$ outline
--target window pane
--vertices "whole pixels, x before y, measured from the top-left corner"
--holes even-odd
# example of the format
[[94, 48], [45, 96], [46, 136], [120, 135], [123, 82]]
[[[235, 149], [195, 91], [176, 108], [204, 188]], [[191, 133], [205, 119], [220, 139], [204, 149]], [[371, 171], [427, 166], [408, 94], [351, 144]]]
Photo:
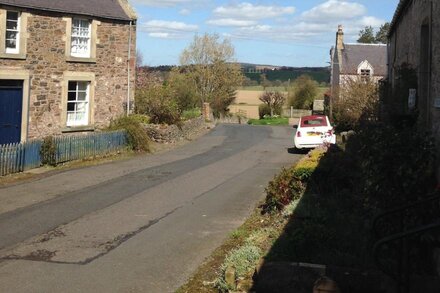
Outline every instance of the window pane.
[[88, 82], [78, 82], [78, 90], [81, 91], [85, 91], [87, 90]]
[[19, 14], [18, 12], [14, 11], [7, 11], [7, 20], [18, 20]]
[[69, 92], [68, 95], [68, 101], [75, 101], [76, 99], [76, 92]]
[[17, 30], [18, 28], [18, 21], [12, 21], [8, 20], [7, 23], [7, 30]]
[[74, 82], [70, 81], [68, 84], [68, 90], [71, 91], [75, 91], [76, 89], [76, 82]]
[[87, 93], [85, 92], [78, 92], [78, 101], [86, 101]]
[[6, 39], [14, 39], [14, 41], [17, 37], [17, 32], [13, 31], [6, 31]]
[[70, 111], [68, 112], [75, 111], [75, 103], [68, 103], [68, 109], [66, 110]]
[[16, 49], [17, 45], [16, 47], [16, 40], [6, 40], [6, 48]]
[[76, 111], [78, 112], [85, 113], [86, 111], [86, 103], [82, 102], [84, 103], [77, 103], [77, 107]]

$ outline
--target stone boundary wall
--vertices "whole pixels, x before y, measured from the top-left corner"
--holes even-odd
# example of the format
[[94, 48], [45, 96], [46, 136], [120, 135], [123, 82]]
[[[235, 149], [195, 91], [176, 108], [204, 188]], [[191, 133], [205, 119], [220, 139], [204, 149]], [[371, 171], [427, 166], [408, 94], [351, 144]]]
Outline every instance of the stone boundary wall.
[[184, 122], [180, 127], [176, 125], [169, 125], [147, 124], [144, 125], [145, 130], [152, 141], [160, 143], [174, 143], [184, 139], [187, 139], [196, 134], [206, 127], [205, 119], [201, 116], [202, 117], [189, 120]]

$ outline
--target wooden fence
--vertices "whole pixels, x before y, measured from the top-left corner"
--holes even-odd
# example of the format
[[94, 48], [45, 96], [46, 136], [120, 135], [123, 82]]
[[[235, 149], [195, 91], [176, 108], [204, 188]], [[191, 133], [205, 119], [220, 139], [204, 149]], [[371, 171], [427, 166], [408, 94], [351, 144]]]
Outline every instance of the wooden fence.
[[[127, 146], [126, 131], [115, 131], [109, 132], [96, 133], [88, 135], [61, 137], [54, 137], [53, 141], [55, 145], [55, 163], [58, 164], [74, 160], [78, 160], [113, 153], [121, 150]], [[0, 176], [4, 176], [9, 174], [21, 172], [34, 168], [39, 168], [42, 164], [41, 149], [43, 142], [39, 140], [29, 142], [3, 145], [0, 145]]]

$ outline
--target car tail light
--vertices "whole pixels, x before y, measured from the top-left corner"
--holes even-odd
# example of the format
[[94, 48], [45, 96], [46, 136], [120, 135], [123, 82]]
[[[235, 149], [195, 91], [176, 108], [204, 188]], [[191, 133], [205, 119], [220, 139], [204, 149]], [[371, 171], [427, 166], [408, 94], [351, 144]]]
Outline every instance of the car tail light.
[[331, 128], [328, 132], [327, 130], [327, 134], [331, 136], [334, 134], [333, 128], [332, 130]]
[[299, 131], [297, 131], [296, 135], [297, 137], [301, 137], [301, 132]]

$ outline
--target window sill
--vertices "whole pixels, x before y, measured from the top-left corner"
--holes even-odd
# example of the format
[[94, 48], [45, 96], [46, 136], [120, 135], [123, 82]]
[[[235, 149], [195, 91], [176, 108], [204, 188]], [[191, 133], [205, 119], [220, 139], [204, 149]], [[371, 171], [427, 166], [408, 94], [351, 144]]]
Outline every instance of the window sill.
[[26, 54], [20, 54], [4, 53], [0, 53], [0, 58], [3, 59], [9, 59], [22, 60], [26, 60], [27, 57]]
[[89, 126], [80, 126], [66, 127], [61, 130], [62, 133], [66, 133], [81, 132], [94, 132], [95, 130], [96, 129], [92, 126], [88, 125]]
[[85, 63], [96, 63], [96, 58], [84, 58], [80, 57], [66, 56], [66, 61], [68, 62]]

